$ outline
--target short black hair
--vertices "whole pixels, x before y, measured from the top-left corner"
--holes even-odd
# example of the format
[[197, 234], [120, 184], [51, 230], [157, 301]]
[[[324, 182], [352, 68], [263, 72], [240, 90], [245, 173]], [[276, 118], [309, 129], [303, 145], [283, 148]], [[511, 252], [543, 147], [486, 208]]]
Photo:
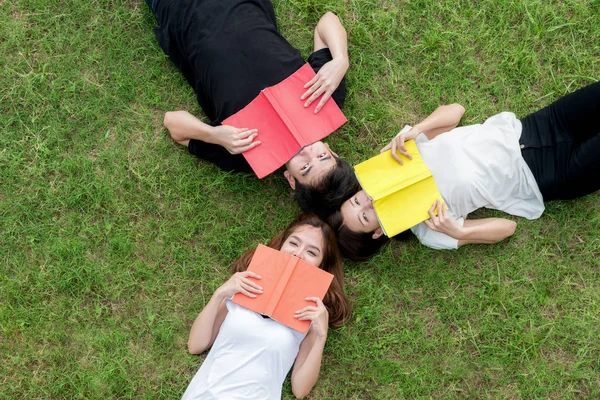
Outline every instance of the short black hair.
[[295, 185], [295, 192], [294, 196], [301, 209], [305, 212], [312, 212], [325, 219], [340, 208], [343, 202], [362, 189], [361, 188], [353, 169], [348, 162], [335, 156], [336, 165], [332, 170], [321, 178], [316, 184], [312, 185], [302, 184], [296, 180]]

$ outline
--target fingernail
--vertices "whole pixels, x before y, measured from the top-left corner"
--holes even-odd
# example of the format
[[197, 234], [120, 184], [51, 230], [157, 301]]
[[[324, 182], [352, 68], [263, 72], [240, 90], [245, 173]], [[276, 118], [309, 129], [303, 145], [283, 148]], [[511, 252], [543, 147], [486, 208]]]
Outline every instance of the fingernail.
[[305, 102], [304, 105], [304, 107], [307, 107], [309, 105], [308, 102]]

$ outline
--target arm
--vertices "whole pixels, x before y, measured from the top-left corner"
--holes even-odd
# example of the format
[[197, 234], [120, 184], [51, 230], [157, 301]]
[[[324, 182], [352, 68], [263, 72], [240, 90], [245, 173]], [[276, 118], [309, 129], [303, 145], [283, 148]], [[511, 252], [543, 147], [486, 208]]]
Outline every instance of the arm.
[[301, 310], [297, 311], [295, 317], [301, 320], [311, 320], [312, 323], [308, 333], [301, 344], [294, 365], [291, 378], [292, 391], [297, 398], [302, 398], [309, 394], [310, 390], [314, 387], [319, 375], [321, 365], [322, 355], [327, 337], [328, 325], [328, 314], [324, 305], [320, 299], [311, 297], [306, 299], [317, 303], [317, 307], [309, 306]]
[[257, 283], [247, 278], [250, 277], [261, 279], [257, 274], [249, 271], [235, 273], [229, 280], [216, 290], [209, 302], [197, 317], [192, 326], [188, 341], [188, 349], [191, 354], [200, 354], [211, 346], [216, 338], [222, 323], [227, 315], [227, 311], [224, 300], [231, 297], [236, 293], [240, 292], [249, 297], [256, 297], [255, 293], [262, 293], [262, 289]]
[[490, 244], [497, 243], [514, 234], [517, 224], [513, 221], [501, 218], [483, 218], [485, 219], [469, 220], [464, 220], [463, 233], [459, 239], [458, 237], [458, 247], [468, 244]]
[[314, 101], [321, 96], [322, 97], [315, 109], [315, 113], [319, 111], [337, 88], [342, 80], [349, 66], [347, 46], [347, 34], [338, 17], [331, 12], [327, 12], [320, 19], [315, 29], [314, 40], [314, 51], [328, 47], [332, 55], [332, 60], [326, 63], [319, 71], [315, 77], [304, 86], [309, 89], [301, 96], [301, 100], [307, 99], [304, 105], [306, 108]]
[[420, 133], [424, 133], [430, 140], [442, 133], [447, 132], [453, 129], [457, 126], [465, 111], [464, 107], [459, 104], [451, 104], [438, 107], [435, 111], [423, 120], [414, 126], [406, 133], [397, 135], [391, 142], [379, 152], [383, 152], [391, 149], [392, 156], [401, 164], [403, 163], [396, 153], [397, 150], [408, 158], [412, 160], [412, 156], [408, 152], [403, 143], [407, 140], [415, 140]]
[[[473, 220], [465, 220], [462, 228], [453, 217], [447, 214], [447, 211], [441, 202], [437, 201], [429, 210], [430, 220], [424, 221], [427, 226], [434, 231], [440, 232], [458, 240], [458, 247], [468, 244], [490, 244], [497, 243], [514, 234], [516, 227], [516, 222], [507, 219], [497, 218], [488, 218]], [[435, 213], [437, 208], [437, 216]]]
[[239, 128], [223, 125], [214, 127], [205, 123], [186, 111], [166, 112], [163, 123], [169, 131], [173, 139], [181, 145], [188, 146], [190, 139], [200, 140], [205, 142], [219, 145], [224, 147], [232, 154], [238, 154], [251, 149], [259, 145], [261, 141], [253, 141], [258, 134], [256, 129]]

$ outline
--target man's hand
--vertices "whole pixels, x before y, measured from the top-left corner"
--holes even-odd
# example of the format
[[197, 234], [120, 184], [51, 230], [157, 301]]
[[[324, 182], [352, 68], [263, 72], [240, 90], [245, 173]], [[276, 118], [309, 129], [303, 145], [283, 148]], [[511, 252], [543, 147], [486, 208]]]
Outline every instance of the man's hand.
[[348, 68], [348, 62], [342, 58], [333, 59], [322, 66], [321, 68], [314, 78], [304, 85], [304, 87], [309, 89], [301, 96], [301, 100], [307, 99], [303, 106], [307, 107], [322, 95], [321, 99], [315, 108], [314, 112], [318, 113], [337, 88], [342, 80]]
[[217, 144], [225, 148], [230, 154], [239, 154], [249, 150], [261, 144], [260, 140], [254, 141], [258, 134], [258, 129], [238, 128], [226, 125], [220, 125], [215, 127], [214, 127], [211, 133], [211, 143]]

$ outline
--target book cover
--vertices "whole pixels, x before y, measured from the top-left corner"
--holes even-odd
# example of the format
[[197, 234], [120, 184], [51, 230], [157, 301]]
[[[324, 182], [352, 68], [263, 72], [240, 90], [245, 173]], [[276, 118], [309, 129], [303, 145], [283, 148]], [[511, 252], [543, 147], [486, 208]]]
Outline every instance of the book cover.
[[247, 270], [257, 273], [263, 279], [254, 279], [263, 289], [263, 294], [258, 294], [256, 298], [252, 298], [240, 293], [235, 294], [232, 301], [241, 306], [256, 312], [270, 317], [278, 322], [305, 334], [309, 330], [310, 321], [301, 321], [294, 318], [295, 311], [310, 305], [315, 306], [314, 302], [306, 301], [306, 297], [319, 297], [322, 301], [333, 279], [333, 275], [303, 260], [260, 244], [256, 251]]
[[348, 121], [333, 99], [329, 99], [319, 113], [314, 113], [315, 102], [309, 107], [304, 107], [304, 101], [299, 98], [306, 90], [303, 86], [314, 77], [315, 73], [310, 65], [306, 63], [292, 75], [276, 85], [264, 89], [256, 98], [240, 111], [224, 120], [222, 124], [241, 128], [258, 129], [258, 136], [256, 140], [260, 140], [261, 144], [243, 154], [257, 176], [262, 178], [273, 172], [287, 162], [304, 146], [319, 141]]
[[391, 155], [389, 150], [355, 166], [355, 173], [362, 187], [366, 193], [373, 201], [373, 205], [381, 226], [386, 236], [391, 237], [408, 229], [430, 218], [428, 212], [435, 201], [442, 198], [430, 170], [420, 155], [414, 140], [405, 141], [405, 146], [412, 157], [412, 161], [398, 152], [404, 164], [399, 164]]

